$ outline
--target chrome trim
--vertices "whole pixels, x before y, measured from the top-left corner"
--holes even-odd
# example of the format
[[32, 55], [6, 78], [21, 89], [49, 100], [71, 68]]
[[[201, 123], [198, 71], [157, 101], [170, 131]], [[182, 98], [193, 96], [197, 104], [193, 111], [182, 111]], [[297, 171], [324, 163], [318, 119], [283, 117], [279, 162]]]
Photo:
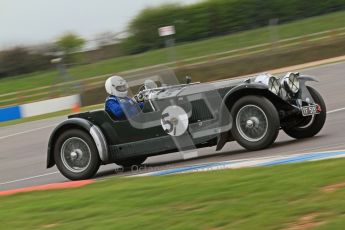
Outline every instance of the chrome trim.
[[107, 145], [106, 140], [103, 134], [97, 125], [93, 125], [90, 130], [90, 133], [95, 142], [97, 148], [101, 161], [105, 163], [108, 162], [109, 162], [109, 157]]
[[297, 127], [299, 128], [303, 128], [301, 129], [308, 128], [312, 123], [313, 125], [313, 123], [315, 119], [315, 115], [317, 114], [313, 114], [311, 119], [308, 124], [307, 124], [303, 126]]

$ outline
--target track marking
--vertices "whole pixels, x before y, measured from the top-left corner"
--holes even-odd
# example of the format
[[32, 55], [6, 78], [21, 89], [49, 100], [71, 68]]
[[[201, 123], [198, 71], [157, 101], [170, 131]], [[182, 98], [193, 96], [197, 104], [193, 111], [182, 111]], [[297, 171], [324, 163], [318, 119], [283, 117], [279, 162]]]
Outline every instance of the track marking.
[[38, 131], [49, 128], [53, 127], [58, 125], [59, 124], [55, 124], [51, 125], [42, 127], [29, 130], [25, 131], [12, 134], [0, 137], [0, 140], [8, 138], [19, 135], [21, 135], [33, 132]]
[[31, 192], [36, 191], [41, 191], [56, 190], [67, 189], [78, 188], [91, 184], [95, 182], [94, 180], [84, 180], [80, 181], [72, 181], [56, 183], [35, 186], [23, 188], [16, 189], [3, 191], [0, 191], [0, 196], [7, 196], [19, 193]]
[[[12, 134], [5, 136], [0, 137], [0, 140], [8, 138], [19, 135], [21, 135], [33, 132], [38, 131], [49, 128], [53, 127], [58, 125], [59, 124], [55, 124], [51, 125], [42, 127], [29, 130], [17, 133]], [[345, 107], [343, 108], [332, 110], [327, 112], [327, 114], [330, 114], [338, 112], [345, 111]]]
[[[296, 153], [296, 151], [295, 151], [291, 153], [286, 153], [277, 155], [258, 157], [246, 157], [241, 159], [237, 159], [226, 161], [214, 161], [189, 165], [182, 166], [178, 167], [173, 167], [166, 169], [162, 170], [158, 170], [145, 173], [139, 173], [131, 175], [126, 176], [129, 177], [137, 177], [150, 175], [161, 171], [167, 171], [171, 170], [182, 169], [195, 168], [204, 167], [207, 165], [213, 165], [222, 164], [225, 162], [238, 163], [251, 161], [252, 162], [259, 162], [263, 160], [272, 160], [280, 157], [282, 158], [286, 157], [299, 155], [304, 154], [308, 154], [315, 153], [307, 150], [302, 150], [301, 153]], [[344, 151], [345, 153], [345, 149], [343, 150], [336, 150], [322, 151], [322, 153], [329, 153], [337, 151]]]
[[5, 185], [18, 182], [25, 181], [38, 178], [47, 176], [59, 173], [57, 170], [56, 172], [55, 172], [44, 174], [39, 175], [25, 178], [14, 180], [0, 183], [0, 185]]
[[240, 160], [216, 162], [192, 165], [164, 170], [161, 170], [152, 172], [133, 175], [129, 176], [130, 177], [155, 176], [167, 175], [185, 173], [199, 172], [208, 171], [228, 169], [237, 169], [239, 168], [271, 166], [276, 165], [301, 162], [323, 160], [328, 159], [341, 158], [345, 157], [345, 150], [337, 150], [335, 151], [313, 152], [299, 154], [287, 155], [286, 154], [277, 156], [264, 157], [244, 159]]
[[330, 114], [342, 111], [345, 111], [345, 107], [343, 108], [332, 110], [327, 112], [327, 114]]

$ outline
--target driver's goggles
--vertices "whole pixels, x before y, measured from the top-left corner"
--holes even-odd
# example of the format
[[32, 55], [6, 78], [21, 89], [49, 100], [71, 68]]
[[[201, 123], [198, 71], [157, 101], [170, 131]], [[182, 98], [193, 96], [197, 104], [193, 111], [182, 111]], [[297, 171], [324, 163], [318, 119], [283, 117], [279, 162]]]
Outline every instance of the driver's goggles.
[[116, 90], [120, 92], [124, 92], [128, 90], [126, 89], [128, 89], [126, 85], [122, 85], [120, 86], [116, 86]]

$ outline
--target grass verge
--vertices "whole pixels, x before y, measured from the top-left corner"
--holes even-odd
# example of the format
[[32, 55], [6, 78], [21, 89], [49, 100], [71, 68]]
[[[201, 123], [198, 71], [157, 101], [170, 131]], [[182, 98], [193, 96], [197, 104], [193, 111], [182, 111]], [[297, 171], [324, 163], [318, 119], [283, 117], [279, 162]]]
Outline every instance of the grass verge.
[[[283, 229], [308, 229], [304, 226], [311, 226], [318, 229], [342, 229], [345, 225], [345, 187], [333, 185], [342, 184], [345, 180], [344, 170], [345, 164], [345, 159], [336, 159], [331, 160], [262, 168], [252, 168], [158, 177], [132, 178], [114, 178], [81, 188], [72, 190], [48, 191], [19, 194], [8, 197], [0, 197], [0, 217], [2, 224], [7, 229], [149, 229]], [[330, 185], [337, 189], [329, 190]]]
[[[236, 49], [271, 42], [272, 32], [276, 35], [278, 39], [285, 39], [333, 29], [345, 27], [345, 12], [338, 12], [330, 14], [311, 18], [278, 26], [276, 26], [273, 32], [271, 28], [267, 27], [243, 32], [227, 36], [209, 39], [202, 41], [180, 45], [176, 47], [176, 56], [177, 60], [202, 56]], [[135, 55], [112, 59], [88, 65], [77, 66], [69, 70], [71, 76], [75, 79], [83, 79], [101, 75], [124, 71], [169, 62], [169, 50], [165, 49], [161, 49], [144, 53], [139, 55]], [[14, 77], [6, 79], [0, 80], [0, 94], [10, 93], [16, 91], [55, 84], [58, 80], [58, 76], [56, 71], [48, 71], [46, 72], [36, 73]]]

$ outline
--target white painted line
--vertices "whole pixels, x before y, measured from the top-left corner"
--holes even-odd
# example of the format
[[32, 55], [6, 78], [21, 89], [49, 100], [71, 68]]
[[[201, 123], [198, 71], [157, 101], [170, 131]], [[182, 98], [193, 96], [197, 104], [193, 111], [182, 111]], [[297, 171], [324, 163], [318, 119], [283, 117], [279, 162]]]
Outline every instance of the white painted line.
[[4, 185], [18, 182], [25, 181], [33, 179], [47, 176], [59, 173], [57, 170], [56, 172], [55, 172], [44, 174], [39, 175], [26, 178], [19, 179], [5, 182], [0, 183], [0, 185]]
[[[58, 125], [59, 124], [54, 124], [52, 125], [46, 126], [38, 128], [25, 131], [17, 133], [12, 134], [5, 136], [0, 137], [0, 140], [8, 138], [15, 136], [29, 133], [42, 130], [45, 129], [53, 127]], [[345, 110], [345, 107], [343, 108], [332, 110], [327, 112], [327, 114], [330, 114], [343, 111]]]
[[45, 129], [53, 127], [59, 125], [57, 124], [53, 124], [55, 125], [51, 125], [42, 127], [29, 130], [21, 132], [8, 135], [0, 137], [0, 140], [8, 138], [15, 136], [29, 133]]
[[[0, 140], [8, 138], [15, 136], [29, 133], [42, 130], [45, 129], [53, 127], [58, 125], [59, 124], [54, 124], [52, 125], [46, 126], [38, 128], [25, 131], [17, 133], [12, 134], [5, 136], [0, 137]], [[345, 111], [345, 107], [343, 108], [341, 108], [333, 110], [327, 112], [327, 114], [330, 114], [338, 112]]]
[[330, 114], [342, 111], [345, 111], [345, 107], [343, 108], [332, 110], [327, 112], [327, 114]]

